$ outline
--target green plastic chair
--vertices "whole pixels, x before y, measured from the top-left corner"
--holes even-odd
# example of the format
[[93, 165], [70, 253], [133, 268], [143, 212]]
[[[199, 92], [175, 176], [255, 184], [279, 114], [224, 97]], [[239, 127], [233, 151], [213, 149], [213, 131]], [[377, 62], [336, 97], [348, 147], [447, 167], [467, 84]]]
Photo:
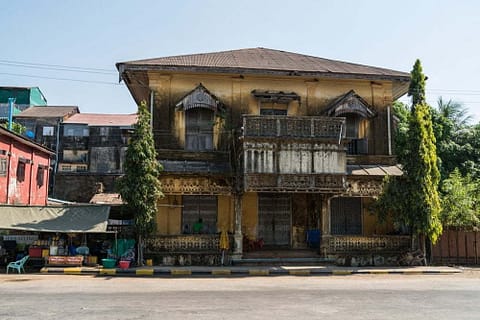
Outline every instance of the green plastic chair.
[[10, 268], [12, 269], [16, 269], [20, 275], [22, 269], [24, 273], [26, 273], [24, 269], [24, 265], [27, 261], [29, 259], [29, 255], [26, 255], [26, 256], [19, 260], [12, 262], [10, 262], [7, 266], [6, 273], [8, 274]]

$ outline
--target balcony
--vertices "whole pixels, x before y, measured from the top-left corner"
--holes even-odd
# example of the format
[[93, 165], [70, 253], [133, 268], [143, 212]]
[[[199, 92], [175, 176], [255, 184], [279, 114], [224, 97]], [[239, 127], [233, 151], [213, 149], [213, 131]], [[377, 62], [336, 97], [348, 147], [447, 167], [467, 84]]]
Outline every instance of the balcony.
[[345, 136], [345, 118], [319, 117], [304, 117], [282, 116], [261, 116], [243, 115], [243, 138], [274, 138], [283, 139], [287, 138], [296, 139], [315, 139], [334, 140], [340, 142]]
[[245, 191], [268, 192], [317, 192], [340, 191], [345, 189], [345, 175], [341, 174], [271, 174], [262, 173], [258, 174], [245, 174], [244, 179], [244, 184]]

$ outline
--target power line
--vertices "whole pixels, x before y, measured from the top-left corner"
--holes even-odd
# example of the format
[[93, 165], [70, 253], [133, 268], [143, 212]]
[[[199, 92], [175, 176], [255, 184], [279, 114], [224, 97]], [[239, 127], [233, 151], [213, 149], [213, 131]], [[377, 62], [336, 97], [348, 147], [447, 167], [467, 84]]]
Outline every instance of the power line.
[[37, 78], [53, 80], [68, 81], [78, 82], [89, 83], [106, 84], [119, 86], [123, 86], [123, 83], [109, 82], [105, 81], [87, 80], [80, 79], [64, 78], [49, 77], [33, 75], [22, 74], [8, 73], [0, 72], [0, 74], [14, 76]]
[[111, 74], [115, 74], [118, 72], [115, 72], [110, 69], [93, 68], [85, 67], [69, 66], [65, 65], [47, 64], [35, 63], [25, 62], [6, 60], [0, 60], [0, 64], [15, 66], [31, 67], [35, 67], [47, 69], [50, 68], [56, 70], [76, 71], [81, 72], [105, 73]]

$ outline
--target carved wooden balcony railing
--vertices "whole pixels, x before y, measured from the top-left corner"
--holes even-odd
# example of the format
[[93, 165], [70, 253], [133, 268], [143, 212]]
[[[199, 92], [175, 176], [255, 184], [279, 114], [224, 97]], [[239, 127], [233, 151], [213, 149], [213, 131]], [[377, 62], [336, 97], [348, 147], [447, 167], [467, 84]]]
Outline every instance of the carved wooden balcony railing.
[[345, 137], [345, 118], [319, 117], [275, 116], [261, 116], [243, 115], [243, 134], [244, 138], [293, 138], [326, 139], [334, 139], [339, 140]]
[[336, 235], [328, 238], [328, 245], [327, 250], [331, 253], [347, 253], [370, 252], [399, 252], [408, 250], [411, 244], [411, 240], [410, 236], [384, 235], [386, 236], [340, 236]]
[[145, 239], [145, 252], [148, 254], [156, 254], [166, 252], [173, 252], [177, 253], [186, 252], [220, 252], [219, 242], [220, 238], [219, 234], [190, 234], [188, 235], [158, 235], [150, 236]]
[[345, 189], [345, 175], [339, 174], [282, 174], [260, 173], [250, 173], [245, 175], [245, 191], [264, 191], [307, 192], [330, 191], [337, 191]]

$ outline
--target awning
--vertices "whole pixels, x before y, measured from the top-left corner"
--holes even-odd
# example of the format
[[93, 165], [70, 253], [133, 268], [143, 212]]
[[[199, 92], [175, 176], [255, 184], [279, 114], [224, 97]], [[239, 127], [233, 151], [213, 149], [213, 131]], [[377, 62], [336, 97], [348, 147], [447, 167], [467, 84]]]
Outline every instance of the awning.
[[8, 206], [2, 205], [0, 208], [0, 229], [8, 229], [45, 232], [80, 233], [105, 233], [107, 229], [107, 224], [110, 208], [109, 206], [89, 205], [48, 206]]
[[387, 176], [385, 175], [394, 176], [399, 176], [404, 175], [400, 165], [380, 165], [347, 165], [347, 175], [356, 176]]

